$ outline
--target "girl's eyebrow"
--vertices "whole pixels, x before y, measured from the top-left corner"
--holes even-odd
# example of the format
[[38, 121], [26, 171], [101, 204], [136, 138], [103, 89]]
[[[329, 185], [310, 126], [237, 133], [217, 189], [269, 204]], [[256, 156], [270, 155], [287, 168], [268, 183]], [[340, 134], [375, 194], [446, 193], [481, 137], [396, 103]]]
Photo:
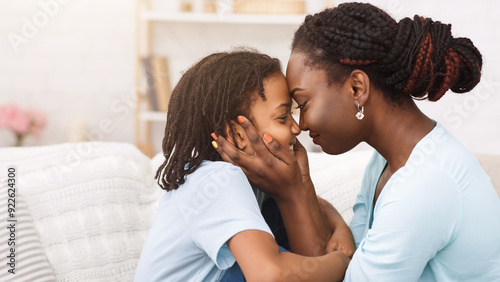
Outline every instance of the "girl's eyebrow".
[[283, 103], [279, 105], [275, 108], [275, 110], [281, 107], [287, 107], [285, 108], [291, 107], [292, 103], [290, 102], [288, 103]]
[[295, 92], [300, 91], [306, 90], [307, 89], [299, 88], [294, 88], [290, 93], [291, 98], [293, 98], [295, 93]]

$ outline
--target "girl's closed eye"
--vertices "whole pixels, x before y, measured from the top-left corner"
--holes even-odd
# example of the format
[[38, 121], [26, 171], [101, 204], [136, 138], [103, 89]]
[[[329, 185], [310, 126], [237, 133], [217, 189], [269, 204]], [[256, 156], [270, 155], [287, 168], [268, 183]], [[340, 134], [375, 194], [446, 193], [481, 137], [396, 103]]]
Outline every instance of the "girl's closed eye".
[[279, 118], [280, 122], [282, 123], [286, 123], [287, 119], [289, 116], [287, 113], [286, 115], [284, 115], [280, 117]]

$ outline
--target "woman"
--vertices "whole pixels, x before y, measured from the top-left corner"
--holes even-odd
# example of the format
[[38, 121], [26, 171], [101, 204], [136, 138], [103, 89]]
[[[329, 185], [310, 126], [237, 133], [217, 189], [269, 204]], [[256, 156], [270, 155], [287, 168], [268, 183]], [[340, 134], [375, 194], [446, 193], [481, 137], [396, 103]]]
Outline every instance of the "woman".
[[[348, 151], [361, 142], [366, 142], [376, 150], [365, 171], [361, 189], [354, 207], [354, 217], [350, 225], [357, 248], [345, 276], [346, 281], [405, 281], [428, 280], [492, 281], [500, 278], [500, 202], [488, 177], [472, 154], [466, 149], [438, 123], [423, 114], [414, 103], [414, 99], [439, 100], [449, 89], [457, 93], [464, 93], [473, 89], [480, 80], [482, 56], [468, 38], [454, 38], [451, 34], [451, 26], [418, 16], [403, 19], [398, 23], [384, 12], [371, 4], [347, 3], [306, 18], [295, 34], [286, 76], [291, 95], [300, 107], [300, 129], [308, 131], [314, 142], [328, 154], [340, 154]], [[285, 150], [270, 136], [261, 140], [257, 138], [254, 127], [245, 119], [242, 124], [253, 143], [253, 151], [250, 155], [237, 150], [222, 138], [217, 139], [218, 151], [224, 159], [240, 166], [252, 182], [274, 194], [285, 194], [287, 187], [281, 183], [293, 186], [302, 185], [287, 177], [297, 169], [295, 158], [285, 155]]]

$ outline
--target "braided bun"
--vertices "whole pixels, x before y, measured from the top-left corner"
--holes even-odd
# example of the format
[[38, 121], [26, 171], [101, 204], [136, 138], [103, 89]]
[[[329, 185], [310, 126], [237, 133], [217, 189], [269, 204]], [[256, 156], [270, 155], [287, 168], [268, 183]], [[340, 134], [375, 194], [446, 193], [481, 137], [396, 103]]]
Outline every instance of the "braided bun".
[[482, 56], [469, 38], [453, 38], [450, 25], [415, 15], [413, 19], [405, 18], [398, 23], [384, 11], [370, 4], [360, 3], [344, 3], [333, 9], [328, 9], [314, 15], [309, 15], [296, 33], [292, 45], [292, 50], [298, 50], [307, 54], [312, 63], [329, 66], [333, 64], [366, 70], [377, 86], [390, 90], [391, 97], [396, 98], [402, 95], [409, 95], [417, 99], [439, 100], [450, 89], [458, 94], [472, 90], [480, 80], [482, 64]]

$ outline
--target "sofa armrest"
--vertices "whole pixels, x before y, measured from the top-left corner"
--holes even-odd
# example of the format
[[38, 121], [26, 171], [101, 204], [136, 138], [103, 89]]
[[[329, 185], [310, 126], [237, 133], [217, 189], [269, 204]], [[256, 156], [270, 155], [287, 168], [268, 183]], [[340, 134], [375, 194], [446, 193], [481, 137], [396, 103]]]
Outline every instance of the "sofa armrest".
[[492, 183], [500, 199], [500, 155], [488, 154], [475, 154], [476, 157], [486, 173], [489, 176]]
[[338, 211], [342, 216], [348, 225], [353, 217], [353, 212], [352, 208], [355, 202], [358, 193], [360, 189], [365, 168], [374, 151], [372, 150], [363, 150], [365, 151], [349, 152], [339, 155], [329, 155], [325, 153], [308, 153], [311, 177], [318, 195], [331, 203]]

